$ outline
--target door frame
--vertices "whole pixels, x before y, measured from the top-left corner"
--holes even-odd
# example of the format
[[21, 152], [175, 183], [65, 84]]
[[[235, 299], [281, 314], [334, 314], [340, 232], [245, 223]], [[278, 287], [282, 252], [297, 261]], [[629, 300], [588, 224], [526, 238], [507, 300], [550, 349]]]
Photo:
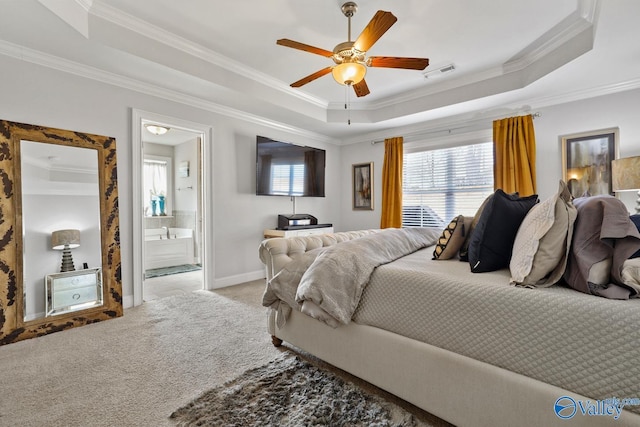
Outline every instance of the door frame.
[[202, 139], [200, 146], [202, 151], [201, 171], [202, 175], [201, 183], [202, 187], [200, 191], [202, 196], [201, 262], [203, 270], [203, 289], [209, 290], [213, 288], [215, 278], [213, 210], [213, 191], [214, 187], [213, 160], [213, 130], [211, 126], [137, 109], [132, 109], [132, 186], [133, 204], [132, 208], [133, 224], [133, 306], [143, 304], [144, 260], [144, 220], [142, 204], [143, 192], [143, 146], [142, 137], [143, 121], [151, 121], [199, 134]]

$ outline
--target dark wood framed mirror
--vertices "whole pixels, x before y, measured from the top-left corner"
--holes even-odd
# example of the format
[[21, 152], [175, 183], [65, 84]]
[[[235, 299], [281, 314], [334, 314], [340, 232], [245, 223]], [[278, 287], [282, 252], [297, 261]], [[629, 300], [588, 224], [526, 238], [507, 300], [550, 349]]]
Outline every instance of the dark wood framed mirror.
[[[0, 345], [116, 317], [123, 315], [118, 208], [116, 142], [114, 138], [72, 131], [0, 120]], [[53, 295], [51, 284], [51, 277], [57, 278]], [[56, 310], [50, 310], [51, 303], [56, 305]]]

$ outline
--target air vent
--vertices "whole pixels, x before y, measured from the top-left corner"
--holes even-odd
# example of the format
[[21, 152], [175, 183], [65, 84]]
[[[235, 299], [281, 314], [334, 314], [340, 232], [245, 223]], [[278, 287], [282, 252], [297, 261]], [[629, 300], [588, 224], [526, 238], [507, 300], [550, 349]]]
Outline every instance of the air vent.
[[439, 77], [447, 73], [449, 73], [455, 70], [455, 66], [453, 64], [449, 64], [449, 65], [444, 66], [437, 69], [424, 72], [423, 74], [425, 79], [430, 79]]

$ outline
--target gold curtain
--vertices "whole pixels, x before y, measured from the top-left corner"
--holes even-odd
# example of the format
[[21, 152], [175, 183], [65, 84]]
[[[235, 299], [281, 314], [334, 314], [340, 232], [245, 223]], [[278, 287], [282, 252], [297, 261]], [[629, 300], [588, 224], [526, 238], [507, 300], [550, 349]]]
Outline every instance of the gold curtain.
[[402, 225], [402, 193], [403, 137], [395, 137], [393, 138], [385, 139], [385, 153], [383, 165], [382, 182], [382, 208], [380, 228], [400, 228]]
[[493, 121], [494, 161], [494, 189], [500, 188], [507, 193], [518, 192], [520, 196], [528, 196], [536, 193], [536, 146], [532, 115], [527, 115]]

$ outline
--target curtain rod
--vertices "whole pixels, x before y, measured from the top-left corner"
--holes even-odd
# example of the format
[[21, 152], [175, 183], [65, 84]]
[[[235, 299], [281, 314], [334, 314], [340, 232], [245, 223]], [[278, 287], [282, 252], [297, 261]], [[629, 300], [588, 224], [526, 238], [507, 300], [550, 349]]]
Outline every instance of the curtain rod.
[[[428, 135], [436, 133], [445, 132], [449, 134], [453, 131], [467, 128], [472, 126], [468, 125], [461, 126], [452, 128], [435, 130], [427, 131], [408, 135], [411, 137], [416, 137]], [[373, 145], [384, 142], [384, 138], [383, 140], [375, 140], [371, 141], [372, 146]], [[534, 119], [541, 116], [540, 112], [536, 112], [531, 114]]]

